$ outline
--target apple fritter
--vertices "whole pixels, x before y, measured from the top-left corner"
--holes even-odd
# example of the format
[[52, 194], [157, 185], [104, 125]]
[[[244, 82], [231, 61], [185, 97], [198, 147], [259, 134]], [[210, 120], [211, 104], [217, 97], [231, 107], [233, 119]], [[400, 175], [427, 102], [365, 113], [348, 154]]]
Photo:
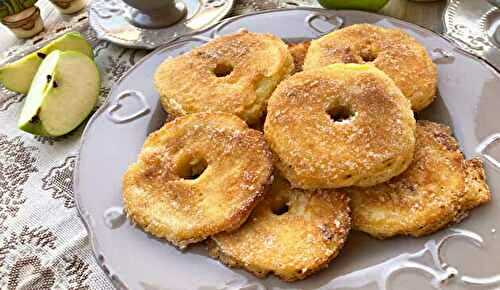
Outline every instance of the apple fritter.
[[264, 128], [265, 137], [271, 148], [279, 159], [275, 164], [279, 171], [294, 187], [306, 189], [325, 188], [339, 188], [349, 186], [370, 186], [384, 182], [403, 172], [412, 161], [415, 144], [415, 119], [409, 102], [390, 78], [380, 70], [370, 65], [348, 64], [335, 64], [297, 73], [281, 82], [270, 98]]
[[219, 232], [235, 230], [244, 222], [270, 185], [272, 177], [272, 157], [261, 132], [248, 128], [244, 121], [233, 115], [225, 113], [198, 113], [175, 119], [150, 135], [146, 140], [137, 162], [129, 167], [123, 179], [123, 197], [125, 209], [129, 217], [146, 231], [160, 238], [164, 238], [181, 248], [204, 239]]
[[367, 188], [360, 188], [354, 187], [345, 189], [352, 199], [351, 205], [353, 213], [353, 228], [367, 233], [375, 237], [383, 239], [398, 235], [409, 235], [417, 237], [435, 232], [451, 223], [461, 220], [466, 213], [473, 208], [490, 200], [490, 193], [486, 184], [481, 161], [477, 159], [465, 160], [456, 141], [451, 135], [450, 127], [427, 121], [418, 121], [416, 133], [416, 150], [413, 162], [404, 173], [382, 184]]
[[221, 111], [235, 114], [251, 125], [257, 122], [265, 110], [268, 99], [279, 82], [290, 74], [293, 69], [293, 60], [285, 43], [279, 38], [273, 35], [244, 31], [219, 37], [185, 54], [167, 60], [158, 67], [154, 78], [155, 85], [161, 97], [161, 104], [168, 113], [178, 116], [199, 112], [210, 112]]
[[213, 236], [209, 241], [209, 254], [230, 266], [244, 268], [259, 277], [264, 277], [271, 272], [287, 282], [302, 279], [327, 266], [330, 261], [337, 256], [347, 238], [350, 228], [351, 221], [347, 195], [338, 191], [323, 189], [309, 190], [291, 189], [289, 182], [278, 176], [273, 183], [271, 191], [256, 208], [246, 223], [236, 231], [229, 233], [223, 233]]
[[436, 96], [437, 86], [437, 69], [425, 47], [404, 31], [397, 29], [390, 29], [366, 23], [352, 25], [332, 32], [318, 39], [312, 41], [307, 53], [304, 64], [304, 70], [312, 69], [335, 63], [353, 63], [373, 65], [384, 72], [391, 78], [410, 101], [414, 111], [419, 111], [430, 105]]

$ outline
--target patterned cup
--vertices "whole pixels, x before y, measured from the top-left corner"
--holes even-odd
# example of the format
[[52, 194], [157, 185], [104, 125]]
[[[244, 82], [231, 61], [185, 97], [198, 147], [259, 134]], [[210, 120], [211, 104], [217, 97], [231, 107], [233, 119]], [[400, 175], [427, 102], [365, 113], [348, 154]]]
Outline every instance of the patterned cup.
[[4, 17], [1, 22], [7, 27], [19, 38], [29, 38], [43, 31], [44, 27], [42, 20], [40, 16], [40, 11], [38, 7], [33, 6], [16, 14]]
[[158, 28], [170, 26], [183, 18], [186, 14], [186, 7], [182, 1], [168, 0], [122, 0], [128, 5], [136, 9], [131, 13], [132, 21], [136, 26], [148, 28]]

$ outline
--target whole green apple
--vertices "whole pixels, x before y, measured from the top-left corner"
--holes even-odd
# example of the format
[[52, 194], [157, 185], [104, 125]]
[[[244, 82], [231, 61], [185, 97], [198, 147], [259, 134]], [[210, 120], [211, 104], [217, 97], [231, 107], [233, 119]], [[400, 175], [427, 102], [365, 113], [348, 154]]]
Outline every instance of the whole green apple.
[[389, 0], [317, 0], [323, 7], [331, 9], [354, 9], [370, 11], [377, 11], [381, 9], [386, 5]]

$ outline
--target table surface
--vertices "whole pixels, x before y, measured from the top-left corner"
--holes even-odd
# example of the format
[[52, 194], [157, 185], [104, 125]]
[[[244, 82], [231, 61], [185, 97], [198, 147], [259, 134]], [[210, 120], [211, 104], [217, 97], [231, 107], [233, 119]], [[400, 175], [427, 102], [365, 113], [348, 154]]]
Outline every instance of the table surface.
[[[391, 0], [392, 2], [396, 1], [397, 6], [402, 8], [402, 10], [397, 12], [402, 19], [422, 26], [432, 30], [438, 33], [442, 31], [441, 16], [447, 1], [425, 2], [414, 2], [406, 0]], [[50, 29], [65, 17], [69, 16], [62, 16], [52, 4], [47, 0], [40, 0], [37, 5], [40, 9], [45, 25], [46, 29]], [[6, 28], [0, 25], [0, 53], [13, 46], [22, 44], [23, 40], [16, 39], [16, 37]]]
[[[0, 91], [0, 177], [9, 177], [0, 179], [0, 197], [6, 197], [8, 193], [10, 198], [0, 198], [0, 289], [113, 289], [105, 274], [99, 267], [92, 253], [87, 232], [78, 215], [72, 189], [72, 177], [76, 163], [83, 126], [66, 136], [55, 138], [36, 137], [17, 129], [16, 122], [22, 106], [23, 95]], [[146, 51], [127, 49], [101, 41], [96, 41], [95, 60], [101, 70], [101, 97], [103, 101], [116, 81], [142, 57], [148, 52]], [[427, 3], [405, 2], [408, 0], [390, 0], [402, 7], [399, 17], [438, 32], [442, 32], [441, 17], [446, 1]], [[52, 31], [68, 17], [62, 15], [46, 0], [39, 0], [38, 4], [48, 32]], [[0, 25], [0, 53], [13, 46], [24, 43]], [[282, 0], [238, 0], [233, 14], [240, 14], [249, 10], [241, 9], [245, 4], [258, 3], [260, 8], [265, 7], [265, 3], [277, 3]], [[91, 37], [91, 33], [85, 28], [86, 37]]]

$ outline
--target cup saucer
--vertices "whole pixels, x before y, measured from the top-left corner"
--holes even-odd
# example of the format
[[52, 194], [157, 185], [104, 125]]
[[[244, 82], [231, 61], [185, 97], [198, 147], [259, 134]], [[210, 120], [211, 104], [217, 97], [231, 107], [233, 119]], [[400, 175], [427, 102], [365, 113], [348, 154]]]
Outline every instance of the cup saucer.
[[168, 27], [162, 28], [151, 28], [139, 27], [133, 24], [132, 17], [137, 10], [127, 5], [122, 0], [93, 0], [89, 10], [89, 23], [96, 32], [98, 38], [112, 42], [119, 45], [134, 48], [153, 49], [176, 38], [176, 37], [209, 27], [225, 17], [231, 10], [235, 0], [184, 0], [180, 1], [186, 8], [186, 16], [181, 20]]

